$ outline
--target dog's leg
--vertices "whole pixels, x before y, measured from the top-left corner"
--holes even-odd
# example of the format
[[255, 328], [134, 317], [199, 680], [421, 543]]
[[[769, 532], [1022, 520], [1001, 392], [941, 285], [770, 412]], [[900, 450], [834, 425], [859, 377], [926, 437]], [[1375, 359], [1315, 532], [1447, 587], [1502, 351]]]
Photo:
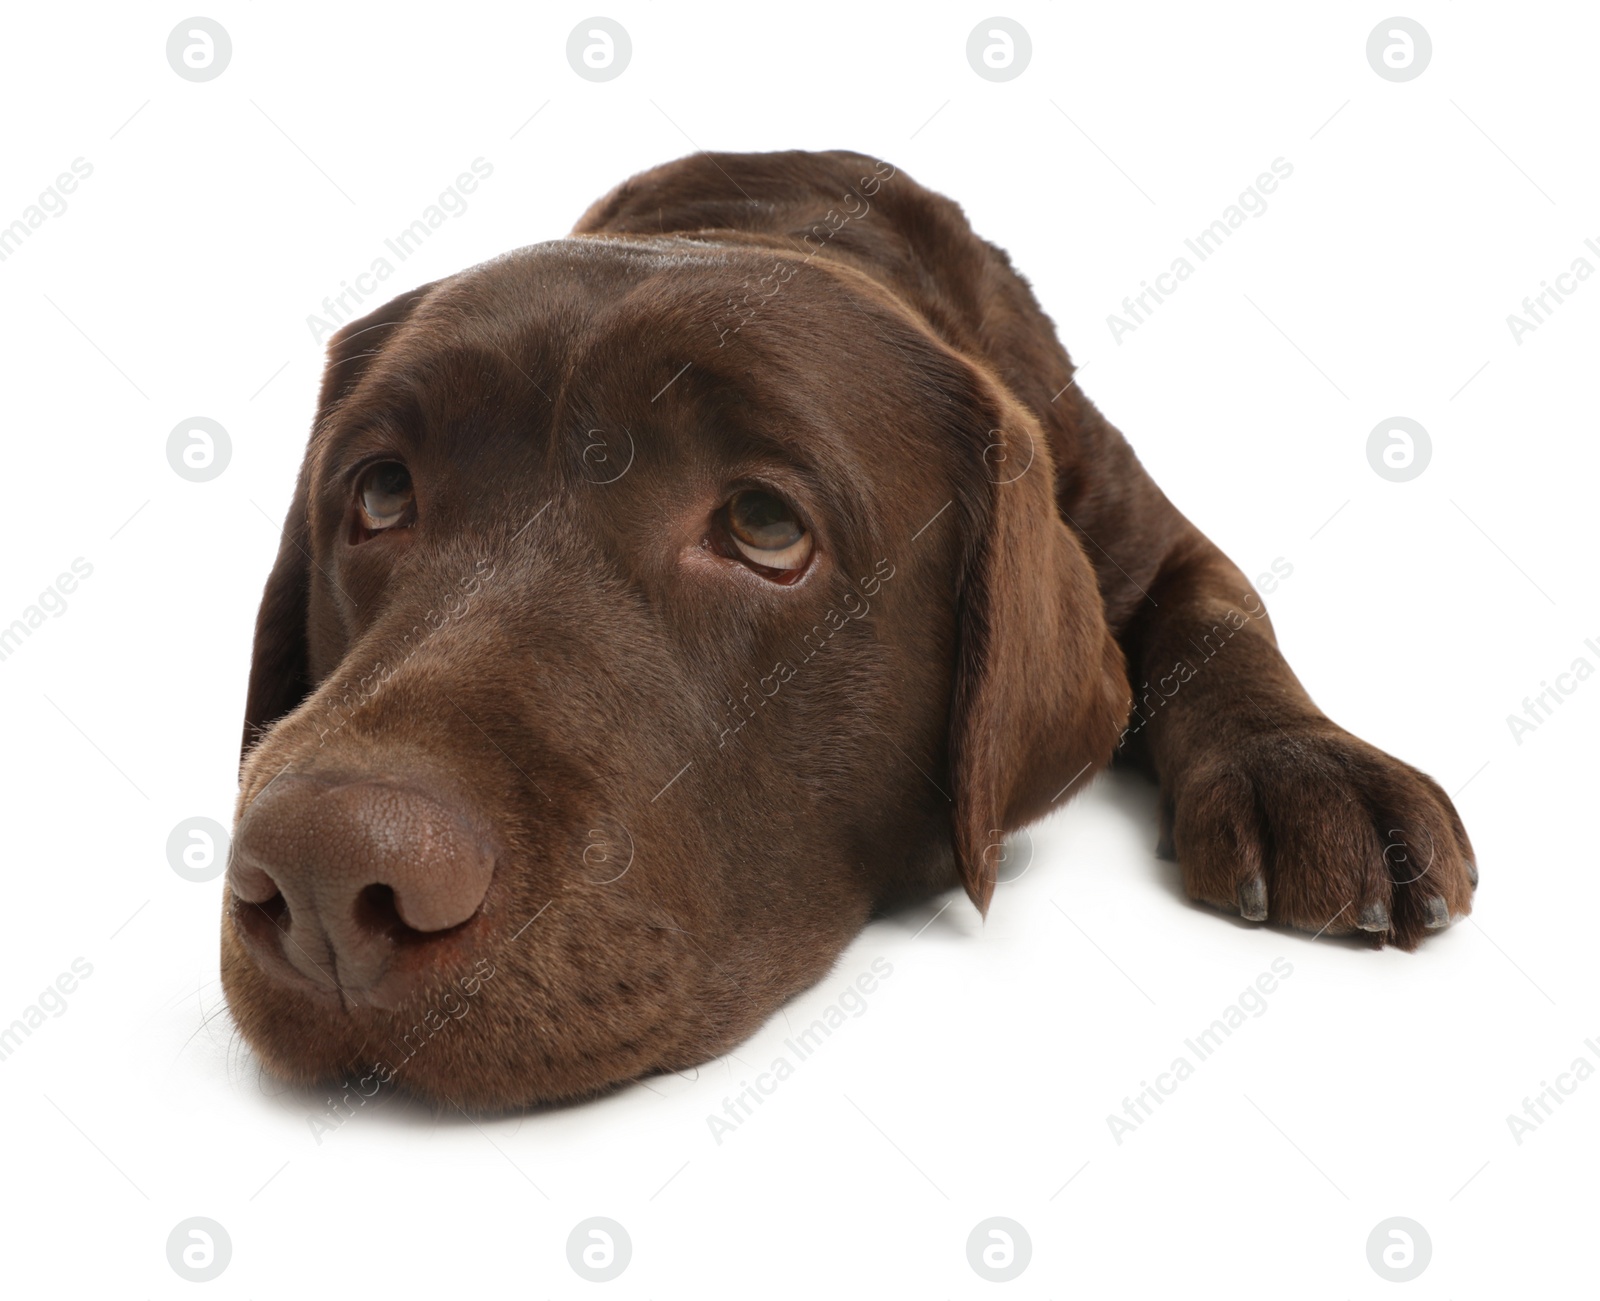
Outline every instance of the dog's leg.
[[1430, 931], [1470, 911], [1477, 875], [1469, 840], [1450, 799], [1433, 779], [1344, 731], [1319, 710], [1281, 655], [1260, 595], [1235, 565], [1175, 509], [1145, 473], [1121, 437], [1086, 400], [1077, 400], [1058, 429], [1061, 510], [1096, 564], [1109, 618], [1124, 651], [1133, 698], [1120, 754], [1151, 769], [1161, 785], [1162, 849], [1175, 854], [1189, 895], [1254, 920], [1266, 919], [1329, 935], [1357, 931], [1411, 949]]

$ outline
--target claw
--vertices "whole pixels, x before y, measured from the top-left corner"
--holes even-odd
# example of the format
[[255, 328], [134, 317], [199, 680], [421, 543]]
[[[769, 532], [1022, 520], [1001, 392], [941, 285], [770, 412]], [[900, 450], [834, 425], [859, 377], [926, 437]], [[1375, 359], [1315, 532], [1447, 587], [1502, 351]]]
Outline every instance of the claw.
[[1439, 929], [1450, 925], [1450, 917], [1447, 905], [1441, 897], [1435, 896], [1428, 899], [1424, 904], [1425, 918], [1425, 925], [1427, 929]]
[[1356, 924], [1359, 929], [1369, 932], [1386, 932], [1390, 927], [1391, 921], [1389, 912], [1383, 903], [1374, 902], [1362, 909]]
[[1265, 880], [1258, 875], [1240, 883], [1237, 893], [1241, 918], [1251, 921], [1265, 921], [1268, 914]]
[[1477, 887], [1479, 883], [1479, 873], [1475, 862], [1468, 860], [1465, 864], [1465, 866], [1469, 881], [1473, 888]]

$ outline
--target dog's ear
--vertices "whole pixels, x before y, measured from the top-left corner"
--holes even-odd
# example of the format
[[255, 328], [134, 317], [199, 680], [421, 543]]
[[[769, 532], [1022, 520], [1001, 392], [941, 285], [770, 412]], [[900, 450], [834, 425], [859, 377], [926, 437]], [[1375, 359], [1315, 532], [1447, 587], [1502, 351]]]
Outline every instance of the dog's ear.
[[1003, 835], [1045, 813], [1110, 759], [1124, 725], [1129, 693], [1122, 654], [1107, 625], [1093, 567], [1056, 507], [1054, 470], [1046, 437], [1033, 414], [986, 382], [986, 403], [994, 419], [983, 455], [982, 487], [966, 510], [971, 536], [960, 590], [958, 652], [950, 734], [955, 856], [962, 883], [979, 910], [986, 913], [997, 882]]
[[[241, 755], [245, 754], [271, 724], [295, 708], [315, 687], [310, 679], [307, 630], [312, 545], [308, 515], [312, 455], [309, 447], [283, 527], [277, 556], [264, 590], [256, 622], [253, 653], [247, 693]], [[432, 287], [431, 283], [402, 296], [365, 317], [347, 324], [330, 338], [313, 430], [319, 427], [354, 388], [394, 327], [403, 322]]]

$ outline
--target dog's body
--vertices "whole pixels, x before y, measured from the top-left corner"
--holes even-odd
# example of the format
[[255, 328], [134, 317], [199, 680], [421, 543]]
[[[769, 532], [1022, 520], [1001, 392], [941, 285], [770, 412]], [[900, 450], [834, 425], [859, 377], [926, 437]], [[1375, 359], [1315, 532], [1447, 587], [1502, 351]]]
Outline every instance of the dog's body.
[[1073, 367], [1025, 283], [948, 201], [858, 154], [696, 155], [636, 177], [590, 208], [570, 239], [528, 249], [406, 295], [334, 337], [312, 441], [258, 622], [235, 850], [223, 930], [223, 981], [244, 1033], [275, 1071], [308, 1081], [347, 1072], [482, 1106], [568, 1098], [724, 1052], [822, 974], [873, 912], [959, 883], [987, 909], [1004, 833], [1060, 805], [1116, 753], [1160, 781], [1163, 832], [1194, 898], [1327, 935], [1358, 931], [1407, 947], [1472, 906], [1472, 851], [1451, 802], [1430, 779], [1342, 731], [1318, 711], [1280, 655], [1259, 597], [1241, 573], [1173, 507], [1073, 381]]

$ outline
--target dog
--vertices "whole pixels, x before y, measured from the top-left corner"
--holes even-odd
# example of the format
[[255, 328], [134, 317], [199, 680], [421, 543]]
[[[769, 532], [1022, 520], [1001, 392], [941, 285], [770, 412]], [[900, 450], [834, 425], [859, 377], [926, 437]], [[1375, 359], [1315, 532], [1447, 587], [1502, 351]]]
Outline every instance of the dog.
[[406, 293], [331, 337], [315, 423], [256, 624], [222, 932], [222, 983], [240, 1031], [273, 1074], [306, 1084], [343, 1077], [490, 1110], [572, 1100], [725, 1053], [821, 976], [871, 917], [959, 885], [982, 913], [993, 897], [1005, 834], [1060, 807], [1115, 758], [1159, 783], [1160, 851], [1176, 858], [1188, 895], [1242, 918], [1409, 948], [1470, 910], [1478, 873], [1462, 821], [1435, 781], [1344, 731], [1320, 712], [1281, 655], [1260, 596], [1235, 565], [1171, 504], [1081, 389], [1051, 323], [1006, 255], [974, 234], [959, 208], [884, 162], [850, 152], [694, 155], [635, 176], [590, 207], [568, 238], [536, 245]]

